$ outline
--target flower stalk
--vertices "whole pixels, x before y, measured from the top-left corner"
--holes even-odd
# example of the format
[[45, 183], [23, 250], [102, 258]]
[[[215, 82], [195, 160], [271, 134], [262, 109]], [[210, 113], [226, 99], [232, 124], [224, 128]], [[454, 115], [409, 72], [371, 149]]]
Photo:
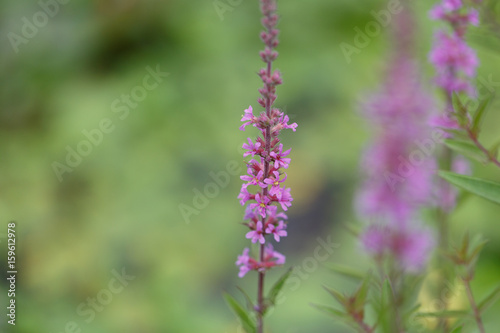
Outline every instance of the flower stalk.
[[245, 236], [254, 243], [259, 243], [259, 252], [256, 260], [250, 256], [248, 247], [238, 259], [236, 263], [240, 268], [239, 277], [243, 277], [248, 272], [254, 270], [258, 272], [257, 303], [254, 308], [257, 320], [256, 329], [258, 333], [263, 333], [263, 317], [266, 311], [266, 300], [264, 296], [265, 274], [268, 269], [285, 263], [285, 257], [274, 250], [266, 236], [272, 236], [277, 243], [283, 237], [287, 236], [286, 225], [285, 221], [288, 217], [282, 212], [278, 212], [278, 205], [286, 212], [293, 199], [290, 194], [290, 189], [281, 184], [286, 180], [287, 176], [283, 170], [288, 168], [291, 159], [287, 157], [291, 149], [283, 151], [283, 145], [278, 137], [282, 129], [289, 129], [296, 130], [297, 123], [289, 124], [289, 117], [273, 106], [276, 99], [276, 87], [282, 84], [282, 79], [279, 71], [273, 71], [272, 65], [279, 53], [274, 50], [279, 45], [278, 36], [279, 30], [276, 29], [278, 19], [275, 0], [260, 0], [260, 7], [263, 17], [261, 22], [265, 29], [259, 36], [265, 45], [265, 49], [259, 53], [265, 65], [258, 73], [263, 82], [263, 87], [259, 89], [260, 97], [257, 102], [265, 109], [258, 116], [254, 115], [252, 106], [246, 109], [242, 118], [243, 124], [239, 130], [243, 130], [250, 125], [260, 130], [261, 135], [254, 140], [248, 138], [248, 143], [242, 144], [245, 150], [244, 157], [252, 156], [251, 160], [247, 162], [247, 174], [240, 177], [244, 182], [238, 197], [242, 206], [248, 203], [244, 219], [249, 222], [244, 223], [250, 230]]
[[475, 301], [472, 291], [470, 283], [470, 278], [462, 278], [465, 288], [467, 296], [473, 312], [474, 318], [481, 333], [485, 333], [485, 329], [484, 326], [479, 309]]

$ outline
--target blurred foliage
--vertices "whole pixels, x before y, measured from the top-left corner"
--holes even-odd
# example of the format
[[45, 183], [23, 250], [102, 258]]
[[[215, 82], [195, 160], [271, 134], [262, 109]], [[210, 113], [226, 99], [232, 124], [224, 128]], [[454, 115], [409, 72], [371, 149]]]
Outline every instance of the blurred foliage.
[[[192, 205], [195, 189], [202, 191], [212, 180], [210, 172], [221, 173], [232, 160], [244, 165], [239, 150], [247, 134], [238, 131], [240, 115], [249, 104], [256, 105], [260, 83], [256, 73], [260, 66], [259, 14], [257, 1], [245, 1], [219, 17], [211, 0], [119, 0], [68, 1], [15, 53], [7, 35], [12, 32], [21, 35], [25, 17], [30, 21], [42, 9], [37, 2], [7, 0], [0, 2], [0, 68], [3, 76], [0, 82], [0, 180], [0, 215], [5, 226], [10, 220], [18, 221], [18, 321], [13, 333], [63, 332], [68, 322], [74, 321], [83, 332], [103, 333], [196, 332], [237, 332], [238, 324], [222, 298], [224, 289], [234, 295], [238, 284], [253, 292], [256, 284], [253, 278], [237, 279], [236, 257], [247, 244], [241, 224], [243, 211], [236, 198], [241, 184], [237, 175], [186, 224], [179, 209], [180, 204]], [[279, 1], [281, 40], [277, 65], [284, 75], [284, 85], [279, 89], [277, 102], [299, 125], [297, 133], [282, 138], [292, 149], [292, 164], [287, 175], [295, 200], [290, 213], [289, 237], [277, 248], [288, 256], [287, 264], [302, 268], [303, 274], [295, 277], [295, 289], [285, 287], [279, 305], [267, 320], [271, 332], [347, 332], [345, 328], [309, 306], [309, 302], [327, 302], [321, 284], [335, 285], [336, 290], [354, 290], [355, 286], [341, 279], [334, 280], [320, 262], [310, 266], [319, 238], [331, 238], [340, 245], [326, 261], [366, 268], [369, 264], [356, 242], [340, 224], [355, 220], [351, 202], [357, 186], [359, 157], [369, 135], [369, 126], [356, 111], [363, 93], [377, 88], [386, 63], [389, 43], [385, 30], [347, 64], [338, 44], [353, 41], [355, 27], [363, 27], [374, 18], [369, 13], [386, 7], [383, 1], [320, 0], [304, 1]], [[479, 296], [487, 294], [500, 279], [498, 206], [473, 196], [452, 216], [454, 236], [468, 229], [473, 233], [482, 232], [492, 241], [484, 248], [473, 287]], [[94, 130], [108, 117], [114, 126], [71, 173], [65, 173], [60, 183], [52, 167], [54, 161], [65, 163], [68, 145], [73, 150], [86, 138], [82, 132]], [[112, 103], [142, 83], [149, 67], [166, 71], [170, 75], [124, 118], [113, 112]], [[114, 271], [123, 270], [136, 278], [89, 322], [76, 312], [78, 307], [107, 288]], [[470, 34], [482, 60], [479, 77], [500, 81], [499, 50], [487, 46], [498, 45], [498, 34], [486, 36], [479, 28]], [[433, 69], [425, 62], [435, 24], [429, 22], [426, 14], [433, 2], [426, 0], [415, 3], [420, 26], [418, 57], [422, 60], [424, 77], [431, 78]], [[495, 98], [481, 134], [486, 142], [494, 142], [498, 137], [499, 103]], [[500, 181], [498, 169], [475, 165], [477, 176]], [[490, 331], [499, 325], [498, 306], [484, 315]], [[275, 270], [268, 281], [274, 281], [285, 271]], [[6, 295], [6, 279], [1, 279], [0, 294]], [[7, 271], [2, 259], [0, 269]]]

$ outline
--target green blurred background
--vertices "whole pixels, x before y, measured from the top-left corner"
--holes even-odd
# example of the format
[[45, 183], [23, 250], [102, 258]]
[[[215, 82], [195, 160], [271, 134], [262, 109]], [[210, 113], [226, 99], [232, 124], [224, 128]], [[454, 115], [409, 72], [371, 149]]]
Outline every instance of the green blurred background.
[[[196, 214], [185, 220], [179, 208], [181, 204], [192, 206], [195, 191], [213, 182], [209, 172], [220, 173], [233, 161], [243, 166], [240, 148], [247, 135], [255, 136], [255, 131], [239, 132], [242, 111], [256, 101], [261, 83], [256, 73], [262, 65], [257, 52], [263, 47], [258, 36], [261, 29], [257, 0], [244, 0], [230, 9], [219, 16], [212, 0], [118, 0], [68, 1], [15, 52], [8, 37], [11, 31], [21, 36], [25, 16], [30, 22], [41, 7], [36, 1], [3, 0], [0, 4], [0, 139], [0, 212], [2, 229], [11, 221], [17, 221], [18, 270], [17, 327], [0, 322], [0, 332], [63, 333], [68, 322], [74, 322], [82, 332], [102, 333], [197, 332], [238, 333], [238, 323], [221, 297], [223, 290], [236, 294], [236, 284], [255, 294], [256, 275], [238, 279], [235, 258], [250, 243], [244, 238], [245, 228], [240, 225], [244, 210], [236, 200], [241, 183], [237, 174]], [[386, 9], [385, 1], [321, 0], [279, 1], [281, 40], [276, 66], [283, 72], [284, 85], [279, 87], [277, 105], [285, 110], [299, 126], [296, 133], [283, 133], [283, 143], [293, 148], [288, 182], [295, 200], [289, 212], [289, 236], [276, 247], [287, 256], [287, 266], [303, 267], [311, 259], [320, 239], [331, 238], [338, 246], [332, 255], [301, 277], [297, 289], [286, 288], [283, 302], [267, 320], [269, 332], [349, 332], [345, 328], [311, 307], [309, 303], [333, 303], [321, 287], [322, 283], [349, 292], [355, 285], [321, 267], [324, 262], [346, 263], [366, 270], [370, 265], [353, 238], [342, 227], [342, 223], [355, 221], [352, 202], [359, 179], [358, 167], [360, 155], [369, 137], [369, 127], [357, 111], [364, 92], [376, 89], [381, 80], [390, 45], [387, 28], [347, 64], [339, 46], [341, 42], [353, 44], [354, 29], [374, 20], [369, 11]], [[465, 230], [485, 234], [491, 241], [484, 250], [473, 286], [480, 298], [500, 281], [499, 206], [472, 197], [452, 216], [454, 240]], [[113, 127], [79, 164], [59, 180], [53, 168], [53, 162], [65, 163], [68, 146], [73, 150], [86, 139], [82, 131], [96, 130], [103, 119], [109, 119]], [[498, 38], [487, 37], [480, 28], [471, 32], [472, 43], [479, 51], [482, 64], [478, 74], [500, 82]], [[170, 74], [127, 114], [115, 110], [112, 103], [142, 84], [149, 66]], [[419, 24], [418, 49], [426, 80], [434, 73], [426, 60], [436, 23], [428, 21], [427, 14], [434, 1], [424, 0], [414, 5]], [[105, 294], [114, 271], [123, 271], [135, 278], [89, 319], [76, 311], [87, 299]], [[498, 133], [498, 102], [486, 123], [484, 141], [490, 144]], [[500, 181], [498, 169], [476, 165], [475, 174]], [[487, 325], [493, 333], [500, 323], [498, 306], [486, 314]], [[0, 291], [3, 309], [8, 284], [2, 279]], [[2, 250], [5, 246], [6, 230], [0, 230]], [[269, 282], [285, 269], [270, 272]], [[5, 259], [1, 260], [2, 273], [7, 270]]]

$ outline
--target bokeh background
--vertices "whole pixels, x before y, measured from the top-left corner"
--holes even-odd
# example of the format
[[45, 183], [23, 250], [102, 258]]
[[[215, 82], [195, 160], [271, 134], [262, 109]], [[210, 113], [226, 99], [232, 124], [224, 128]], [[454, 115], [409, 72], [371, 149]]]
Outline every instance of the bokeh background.
[[[8, 221], [16, 221], [18, 255], [17, 326], [8, 328], [2, 311], [1, 332], [43, 333], [65, 332], [67, 323], [74, 322], [83, 333], [238, 332], [238, 322], [221, 297], [223, 290], [237, 295], [236, 284], [255, 294], [256, 276], [250, 273], [244, 280], [237, 277], [236, 257], [248, 243], [242, 223], [243, 209], [236, 198], [242, 181], [234, 175], [198, 213], [184, 219], [178, 206], [192, 205], [196, 189], [203, 192], [206, 185], [213, 182], [209, 172], [220, 173], [233, 161], [243, 166], [240, 148], [248, 133], [238, 131], [243, 110], [256, 101], [261, 83], [256, 73], [262, 65], [257, 52], [263, 47], [259, 39], [260, 23], [257, 0], [224, 1], [231, 9], [219, 16], [212, 0], [118, 0], [68, 1], [15, 52], [8, 37], [11, 32], [21, 36], [25, 17], [31, 22], [41, 7], [36, 1], [3, 0], [0, 4], [0, 159], [0, 236], [2, 276], [6, 276], [5, 235]], [[348, 332], [347, 328], [311, 307], [310, 303], [334, 304], [321, 287], [322, 283], [348, 292], [355, 285], [322, 266], [329, 261], [367, 269], [370, 263], [342, 224], [356, 221], [352, 203], [359, 180], [359, 157], [369, 138], [370, 128], [358, 112], [364, 93], [375, 90], [382, 80], [391, 44], [387, 27], [348, 64], [338, 45], [342, 42], [353, 44], [354, 30], [373, 20], [370, 11], [388, 8], [386, 1], [350, 0], [279, 1], [281, 40], [276, 66], [283, 72], [284, 85], [279, 87], [277, 105], [285, 110], [299, 126], [297, 133], [283, 133], [283, 142], [292, 148], [288, 182], [295, 200], [290, 212], [289, 236], [276, 248], [287, 255], [287, 266], [301, 267], [313, 257], [319, 239], [334, 241], [338, 246], [332, 254], [302, 276], [298, 288], [285, 288], [285, 299], [267, 320], [269, 332]], [[452, 215], [454, 240], [466, 230], [486, 235], [491, 241], [484, 250], [473, 287], [480, 298], [500, 281], [500, 207], [472, 196]], [[500, 83], [500, 37], [481, 28], [470, 31], [470, 39], [481, 59], [479, 75]], [[64, 173], [60, 182], [53, 168], [54, 162], [65, 163], [68, 152], [86, 139], [82, 131], [93, 131], [107, 117], [113, 126], [72, 171]], [[430, 82], [433, 72], [426, 59], [437, 23], [429, 21], [427, 14], [434, 1], [424, 0], [414, 2], [419, 31], [416, 57], [423, 62], [422, 76]], [[115, 110], [111, 104], [143, 83], [148, 66], [170, 74], [127, 114]], [[90, 319], [77, 313], [77, 308], [103, 292], [114, 277], [113, 270], [136, 277]], [[490, 143], [498, 136], [499, 104], [495, 105], [485, 125], [484, 141]], [[500, 323], [498, 306], [486, 313], [487, 326], [493, 333]], [[500, 181], [499, 170], [474, 164], [476, 174]], [[0, 281], [1, 307], [5, 309], [7, 281]], [[285, 269], [272, 271], [269, 282]], [[453, 301], [466, 304], [460, 296]]]

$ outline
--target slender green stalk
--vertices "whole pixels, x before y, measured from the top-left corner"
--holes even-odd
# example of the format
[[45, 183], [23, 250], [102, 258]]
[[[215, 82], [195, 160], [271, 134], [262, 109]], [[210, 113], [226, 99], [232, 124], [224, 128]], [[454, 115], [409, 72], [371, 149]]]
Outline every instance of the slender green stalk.
[[471, 308], [473, 312], [474, 318], [481, 333], [485, 333], [485, 329], [482, 320], [481, 315], [474, 298], [470, 284], [470, 279], [466, 278], [463, 281], [465, 286], [466, 292]]

